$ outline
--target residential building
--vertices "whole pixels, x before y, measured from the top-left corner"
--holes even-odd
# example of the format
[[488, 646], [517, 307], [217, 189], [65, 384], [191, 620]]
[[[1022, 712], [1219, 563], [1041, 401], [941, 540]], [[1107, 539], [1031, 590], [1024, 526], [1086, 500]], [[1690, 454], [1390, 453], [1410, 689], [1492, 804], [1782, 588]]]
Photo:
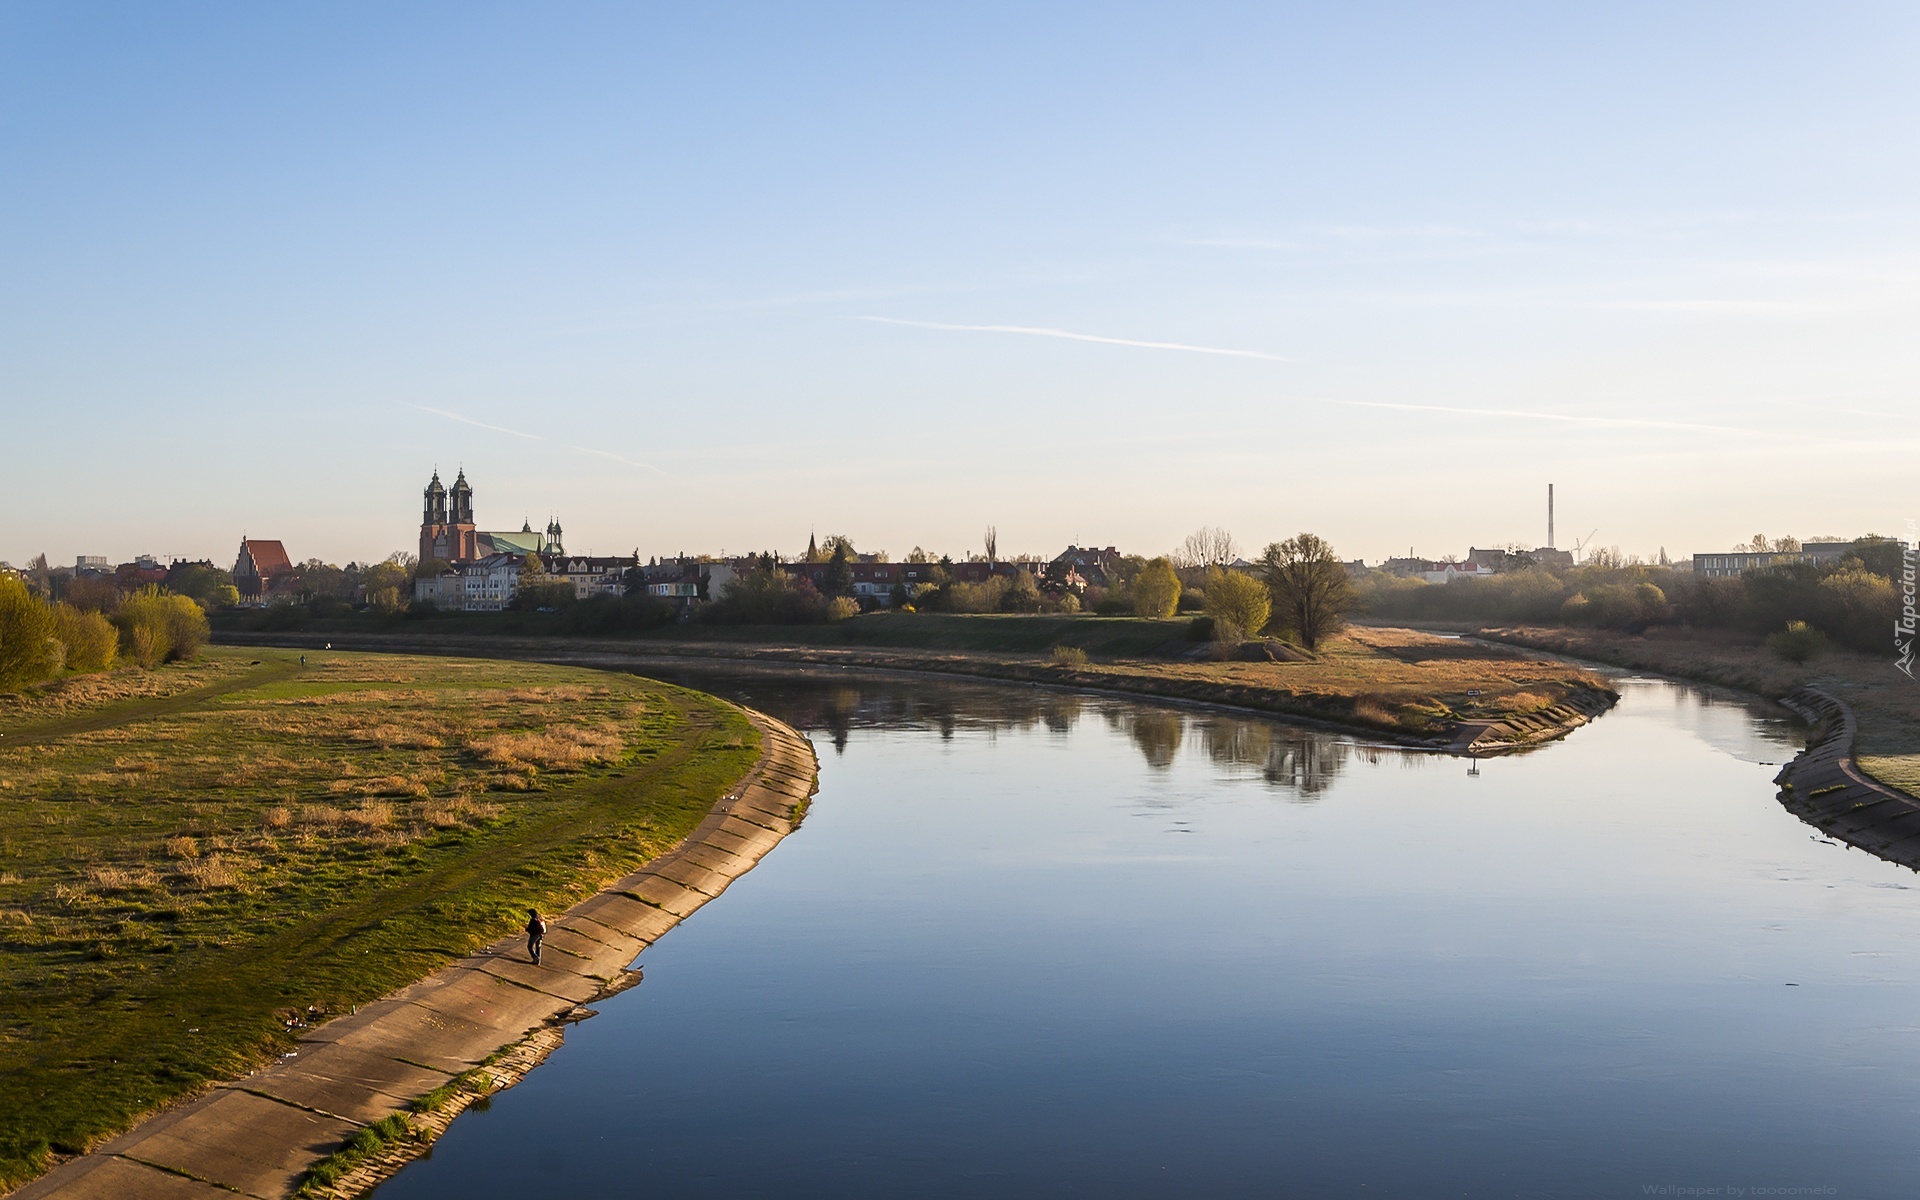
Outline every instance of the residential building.
[[77, 574], [85, 575], [110, 573], [112, 569], [107, 558], [100, 555], [81, 555], [76, 558], [75, 570]]
[[1114, 546], [1098, 549], [1070, 545], [1052, 560], [1052, 565], [1078, 577], [1083, 584], [1101, 587], [1112, 586], [1113, 568], [1124, 556]]
[[1759, 551], [1745, 550], [1711, 554], [1696, 554], [1692, 556], [1693, 571], [1699, 577], [1738, 577], [1747, 570], [1761, 570], [1776, 566], [1800, 563], [1824, 565], [1839, 561], [1852, 551], [1854, 542], [1848, 541], [1815, 541], [1802, 544], [1797, 551]]
[[[851, 594], [856, 598], [866, 598], [879, 607], [890, 607], [893, 587], [901, 586], [910, 590], [915, 583], [931, 581], [934, 563], [899, 563], [874, 561], [867, 555], [858, 560], [845, 563], [851, 575]], [[778, 564], [779, 569], [807, 579], [817, 588], [825, 590], [827, 577], [833, 566], [832, 562], [789, 562]], [[955, 564], [955, 578], [960, 578], [958, 568], [969, 564]]]

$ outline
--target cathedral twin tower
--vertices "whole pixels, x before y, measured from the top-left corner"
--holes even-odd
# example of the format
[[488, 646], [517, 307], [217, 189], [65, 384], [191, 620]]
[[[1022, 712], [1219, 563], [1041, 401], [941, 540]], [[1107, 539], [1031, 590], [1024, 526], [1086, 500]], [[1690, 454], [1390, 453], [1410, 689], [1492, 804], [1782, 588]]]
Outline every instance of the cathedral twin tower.
[[438, 559], [450, 562], [471, 562], [494, 553], [562, 554], [561, 528], [557, 520], [551, 520], [543, 536], [535, 533], [527, 522], [517, 534], [477, 531], [474, 525], [472, 491], [461, 470], [450, 491], [441, 483], [436, 470], [424, 491], [423, 517], [420, 532], [420, 560]]

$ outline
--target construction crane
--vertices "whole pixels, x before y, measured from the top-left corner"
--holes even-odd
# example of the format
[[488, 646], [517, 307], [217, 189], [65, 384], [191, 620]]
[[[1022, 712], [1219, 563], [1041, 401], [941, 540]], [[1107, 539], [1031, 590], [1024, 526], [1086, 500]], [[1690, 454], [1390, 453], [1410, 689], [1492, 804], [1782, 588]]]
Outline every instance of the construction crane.
[[1585, 546], [1590, 543], [1597, 533], [1597, 527], [1583, 539], [1576, 539], [1574, 554], [1576, 562], [1578, 562]]

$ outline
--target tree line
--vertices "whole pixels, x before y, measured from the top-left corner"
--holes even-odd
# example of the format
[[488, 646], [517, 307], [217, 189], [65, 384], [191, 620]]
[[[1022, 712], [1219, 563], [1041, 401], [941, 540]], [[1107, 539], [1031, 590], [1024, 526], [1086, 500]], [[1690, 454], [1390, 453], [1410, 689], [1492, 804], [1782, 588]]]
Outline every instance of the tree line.
[[1559, 571], [1527, 563], [1485, 578], [1462, 578], [1439, 586], [1374, 571], [1358, 583], [1359, 601], [1371, 615], [1394, 619], [1529, 623], [1595, 627], [1637, 632], [1663, 625], [1732, 630], [1762, 636], [1781, 633], [1796, 625], [1813, 635], [1775, 644], [1791, 657], [1817, 651], [1828, 641], [1869, 653], [1889, 647], [1896, 610], [1894, 579], [1901, 573], [1902, 544], [1889, 538], [1867, 537], [1856, 540], [1847, 554], [1831, 563], [1784, 563], [1731, 576], [1697, 576], [1689, 566], [1631, 561], [1612, 551], [1597, 552], [1583, 565]]

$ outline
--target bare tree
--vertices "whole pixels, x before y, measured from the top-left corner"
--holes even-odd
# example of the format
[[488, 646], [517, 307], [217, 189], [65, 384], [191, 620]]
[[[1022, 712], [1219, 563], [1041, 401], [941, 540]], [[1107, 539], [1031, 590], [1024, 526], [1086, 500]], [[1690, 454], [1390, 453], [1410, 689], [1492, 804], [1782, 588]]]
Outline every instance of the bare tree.
[[997, 561], [997, 528], [990, 524], [986, 529], [984, 537], [984, 545], [987, 561], [991, 563]]
[[1187, 536], [1172, 558], [1176, 565], [1183, 568], [1225, 567], [1238, 557], [1238, 548], [1232, 533], [1220, 527], [1204, 527]]

